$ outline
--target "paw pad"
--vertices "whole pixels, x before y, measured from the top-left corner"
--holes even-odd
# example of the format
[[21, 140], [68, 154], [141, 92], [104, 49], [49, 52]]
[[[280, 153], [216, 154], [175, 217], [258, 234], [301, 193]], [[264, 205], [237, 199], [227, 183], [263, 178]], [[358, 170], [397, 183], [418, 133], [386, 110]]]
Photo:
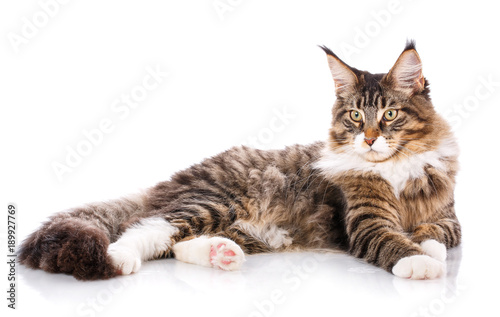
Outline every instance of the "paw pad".
[[213, 238], [214, 240], [211, 244], [209, 255], [212, 266], [219, 268], [223, 270], [236, 270], [240, 267], [244, 260], [244, 256], [243, 252], [239, 246], [233, 242], [229, 240], [226, 242], [215, 241], [219, 238]]

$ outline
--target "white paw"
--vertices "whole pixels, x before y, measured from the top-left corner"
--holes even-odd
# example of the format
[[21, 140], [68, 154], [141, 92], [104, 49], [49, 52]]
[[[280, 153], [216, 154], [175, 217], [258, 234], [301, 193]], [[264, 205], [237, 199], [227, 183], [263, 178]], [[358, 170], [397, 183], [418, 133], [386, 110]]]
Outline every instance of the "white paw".
[[239, 269], [245, 260], [245, 257], [243, 252], [239, 246], [236, 243], [229, 239], [217, 237], [213, 237], [209, 239], [210, 245], [210, 250], [209, 254], [210, 262], [213, 267], [219, 268], [223, 270], [227, 270], [231, 271]]
[[446, 268], [444, 263], [426, 255], [415, 255], [400, 259], [392, 269], [393, 274], [399, 277], [413, 279], [435, 279], [445, 274]]
[[140, 269], [141, 265], [141, 259], [138, 253], [130, 248], [123, 246], [121, 246], [116, 243], [113, 243], [109, 245], [107, 253], [111, 257], [112, 263], [115, 268], [119, 274], [124, 275], [128, 275], [136, 272]]
[[443, 244], [433, 239], [429, 239], [429, 240], [424, 241], [420, 244], [424, 252], [424, 253], [437, 260], [443, 262], [446, 260], [447, 253], [446, 246]]

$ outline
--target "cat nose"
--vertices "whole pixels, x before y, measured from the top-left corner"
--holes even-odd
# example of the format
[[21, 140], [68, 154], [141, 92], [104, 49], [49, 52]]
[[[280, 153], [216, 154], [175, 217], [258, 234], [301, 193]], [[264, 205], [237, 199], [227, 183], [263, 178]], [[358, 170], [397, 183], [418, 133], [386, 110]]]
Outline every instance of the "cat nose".
[[375, 141], [377, 138], [365, 138], [364, 141], [370, 146], [372, 146]]

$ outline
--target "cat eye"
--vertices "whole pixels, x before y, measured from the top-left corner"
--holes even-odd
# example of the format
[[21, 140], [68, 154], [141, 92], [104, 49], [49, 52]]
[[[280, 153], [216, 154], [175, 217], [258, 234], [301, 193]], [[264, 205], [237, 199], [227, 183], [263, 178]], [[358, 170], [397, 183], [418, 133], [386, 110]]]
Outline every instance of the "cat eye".
[[356, 122], [360, 122], [362, 120], [362, 116], [360, 112], [355, 110], [353, 110], [350, 112], [350, 116], [352, 120]]
[[391, 121], [395, 119], [397, 117], [398, 111], [393, 109], [388, 109], [390, 110], [386, 110], [383, 117], [385, 121]]

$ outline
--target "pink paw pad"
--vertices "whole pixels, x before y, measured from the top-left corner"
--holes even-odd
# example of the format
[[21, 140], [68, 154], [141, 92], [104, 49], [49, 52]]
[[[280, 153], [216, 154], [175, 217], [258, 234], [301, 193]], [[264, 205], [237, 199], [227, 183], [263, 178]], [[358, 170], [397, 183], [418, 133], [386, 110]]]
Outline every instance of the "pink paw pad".
[[221, 269], [226, 269], [218, 265], [221, 263], [225, 265], [229, 265], [234, 261], [229, 258], [236, 256], [234, 255], [236, 255], [234, 251], [230, 250], [225, 250], [227, 245], [223, 243], [219, 243], [215, 249], [213, 245], [212, 244], [210, 251], [209, 256], [210, 254], [210, 261], [213, 265], [218, 267]]

